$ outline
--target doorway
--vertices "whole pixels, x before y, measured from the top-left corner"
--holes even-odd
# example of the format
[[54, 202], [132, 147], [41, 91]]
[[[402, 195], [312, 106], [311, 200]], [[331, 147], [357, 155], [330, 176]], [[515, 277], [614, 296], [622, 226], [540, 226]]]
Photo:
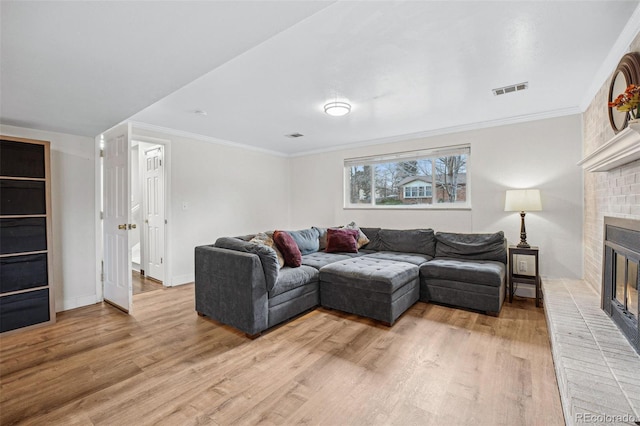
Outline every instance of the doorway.
[[[133, 281], [143, 279], [150, 282], [154, 279], [142, 275], [147, 259], [145, 252], [146, 230], [144, 206], [148, 204], [141, 174], [141, 163], [147, 162], [144, 153], [155, 147], [163, 156], [157, 158], [157, 163], [161, 170], [156, 176], [159, 184], [154, 203], [158, 206], [157, 212], [164, 214], [165, 220], [159, 215], [162, 224], [157, 231], [162, 231], [161, 237], [158, 241], [156, 252], [161, 264], [159, 280], [153, 288], [161, 288], [171, 285], [171, 265], [169, 257], [171, 242], [169, 229], [171, 210], [166, 207], [171, 204], [170, 195], [171, 170], [170, 166], [171, 148], [171, 140], [144, 135], [133, 136], [134, 126], [130, 123], [122, 123], [106, 131], [95, 138], [96, 158], [96, 293], [100, 299], [131, 315], [133, 306]], [[136, 263], [132, 264], [132, 254], [136, 254]], [[145, 286], [143, 292], [147, 291], [150, 286]], [[134, 270], [138, 275], [134, 276]]]
[[[137, 225], [136, 232], [132, 233], [130, 240], [132, 259], [134, 294], [147, 291], [156, 288], [161, 288], [165, 281], [165, 235], [166, 231], [165, 204], [165, 145], [144, 142], [133, 140], [131, 152], [131, 212], [132, 222]], [[136, 283], [142, 284], [137, 287]]]

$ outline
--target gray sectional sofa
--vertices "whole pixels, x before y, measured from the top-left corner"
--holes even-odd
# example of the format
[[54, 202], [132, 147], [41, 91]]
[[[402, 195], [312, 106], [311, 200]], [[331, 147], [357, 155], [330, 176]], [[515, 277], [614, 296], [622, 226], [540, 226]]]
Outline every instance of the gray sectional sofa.
[[[302, 264], [298, 267], [281, 267], [276, 250], [268, 246], [251, 242], [253, 235], [220, 238], [212, 245], [195, 247], [195, 300], [198, 313], [254, 336], [274, 326], [313, 308], [320, 306], [365, 316], [392, 325], [402, 313], [418, 301], [432, 302], [481, 311], [497, 315], [500, 311], [506, 294], [506, 241], [502, 232], [483, 234], [436, 233], [430, 229], [398, 230], [374, 228], [359, 228], [370, 241], [354, 253], [326, 253], [322, 243], [322, 227], [301, 231], [307, 242], [295, 241], [302, 249]], [[313, 241], [314, 234], [319, 242]]]

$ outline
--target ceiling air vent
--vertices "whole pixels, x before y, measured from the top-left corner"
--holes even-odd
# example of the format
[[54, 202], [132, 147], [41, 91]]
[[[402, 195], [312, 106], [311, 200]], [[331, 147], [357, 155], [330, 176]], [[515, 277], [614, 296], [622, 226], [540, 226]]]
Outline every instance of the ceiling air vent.
[[300, 133], [296, 132], [295, 133], [284, 135], [287, 137], [292, 138], [296, 138], [303, 137], [304, 135]]
[[512, 85], [499, 88], [496, 88], [492, 90], [494, 95], [501, 95], [509, 93], [511, 93], [524, 90], [528, 88], [528, 82], [522, 82], [524, 83], [520, 83]]

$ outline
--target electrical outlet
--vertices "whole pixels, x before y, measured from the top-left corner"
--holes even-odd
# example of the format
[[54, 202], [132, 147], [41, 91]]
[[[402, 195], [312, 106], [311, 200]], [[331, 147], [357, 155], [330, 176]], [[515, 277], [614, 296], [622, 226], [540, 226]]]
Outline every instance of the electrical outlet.
[[185, 201], [183, 201], [182, 204], [182, 209], [184, 210], [188, 210], [189, 208], [189, 203]]
[[527, 271], [527, 262], [524, 260], [520, 260], [518, 263], [518, 269], [519, 273], [526, 273]]

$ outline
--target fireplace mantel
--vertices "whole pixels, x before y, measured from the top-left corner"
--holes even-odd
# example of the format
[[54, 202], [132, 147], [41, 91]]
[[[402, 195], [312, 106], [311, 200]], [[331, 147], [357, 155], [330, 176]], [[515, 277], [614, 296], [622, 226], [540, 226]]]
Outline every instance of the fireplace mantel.
[[640, 122], [630, 122], [628, 127], [618, 133], [602, 146], [581, 160], [578, 164], [583, 167], [586, 171], [593, 172], [604, 172], [612, 170], [623, 165], [634, 161], [640, 159]]

